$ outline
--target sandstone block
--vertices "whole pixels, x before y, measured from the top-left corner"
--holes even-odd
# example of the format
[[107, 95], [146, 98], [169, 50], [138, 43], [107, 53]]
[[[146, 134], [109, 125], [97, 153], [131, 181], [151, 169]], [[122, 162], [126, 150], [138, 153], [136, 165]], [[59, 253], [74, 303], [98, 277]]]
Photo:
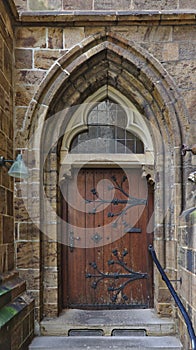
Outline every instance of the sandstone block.
[[133, 6], [135, 10], [162, 10], [177, 9], [178, 7], [178, 0], [169, 0], [171, 1], [165, 0], [150, 0], [152, 1], [146, 0], [133, 0]]
[[45, 242], [47, 241], [43, 242], [43, 248], [45, 252], [45, 266], [48, 267], [56, 267], [57, 265], [57, 257], [58, 259], [57, 252], [57, 243], [53, 242]]
[[97, 26], [89, 27], [91, 26], [87, 27], [85, 26], [84, 30], [85, 34], [86, 37], [91, 36], [89, 35], [95, 34], [99, 32], [102, 32], [103, 28], [104, 27], [99, 26], [101, 27], [95, 27]]
[[92, 10], [92, 4], [93, 0], [63, 0], [63, 9], [66, 10]]
[[129, 0], [95, 0], [94, 3], [94, 9], [97, 10], [129, 10], [133, 9], [132, 2]]
[[53, 10], [58, 11], [62, 9], [62, 0], [29, 0], [28, 5], [30, 11], [41, 11], [45, 10], [45, 11], [49, 10]]
[[191, 289], [192, 283], [192, 274], [186, 270], [185, 269], [181, 269], [181, 273], [180, 274], [182, 278], [182, 283], [180, 292], [180, 296], [183, 298], [190, 304], [192, 303], [192, 287]]
[[39, 266], [39, 260], [40, 256], [39, 249], [39, 242], [19, 242], [21, 243], [17, 243], [17, 268], [38, 268]]
[[32, 64], [33, 50], [31, 49], [16, 49], [15, 52], [15, 65], [16, 69], [30, 69], [32, 68]]
[[[116, 32], [126, 39], [136, 41], [143, 43], [145, 39], [146, 34], [148, 30], [148, 27], [144, 26], [140, 26], [135, 25], [128, 27], [127, 26], [123, 26], [119, 27], [113, 26], [111, 28], [112, 31]], [[148, 45], [150, 45], [149, 43]]]
[[[11, 189], [13, 192], [13, 179], [9, 176], [7, 174], [7, 170], [4, 166], [1, 170], [2, 180], [1, 182], [3, 187]], [[6, 156], [6, 153], [3, 155]]]
[[3, 243], [13, 243], [14, 239], [14, 221], [13, 217], [9, 216], [3, 216]]
[[77, 44], [85, 38], [84, 28], [82, 27], [79, 27], [75, 28], [68, 28], [64, 29], [64, 48], [70, 48], [75, 45]]
[[22, 71], [17, 71], [16, 76], [17, 82], [21, 84], [22, 85], [28, 84], [29, 85], [40, 85], [41, 82], [45, 75], [45, 71], [39, 70], [20, 70]]
[[195, 37], [195, 32], [192, 28], [192, 26], [174, 26], [172, 36], [173, 41], [185, 42], [186, 44], [186, 40], [188, 42], [194, 42], [196, 40]]
[[151, 26], [153, 27], [148, 27], [148, 29], [145, 36], [144, 41], [155, 42], [166, 42], [171, 41], [172, 35], [172, 27], [168, 26], [163, 27], [157, 26]]
[[13, 192], [9, 190], [7, 190], [7, 215], [12, 216], [13, 216]]
[[58, 296], [58, 288], [54, 288], [54, 287], [52, 288], [44, 288], [44, 303], [48, 304], [52, 303], [50, 304], [55, 304], [57, 302]]
[[179, 8], [182, 9], [188, 9], [186, 8], [192, 9], [196, 9], [196, 5], [195, 0], [179, 0]]
[[21, 240], [28, 240], [30, 241], [35, 240], [39, 240], [40, 238], [40, 232], [39, 227], [38, 227], [33, 223], [24, 223], [20, 222], [22, 223], [18, 223], [18, 239]]
[[36, 50], [34, 53], [34, 60], [35, 68], [43, 69], [48, 70], [57, 59], [61, 57], [63, 53], [61, 51], [57, 50]]
[[3, 215], [0, 214], [0, 244], [4, 243], [3, 242]]
[[53, 49], [63, 49], [63, 29], [61, 28], [48, 28], [48, 48]]
[[170, 303], [172, 301], [172, 297], [168, 289], [169, 288], [159, 288], [157, 297], [157, 301], [161, 303]]
[[[196, 292], [195, 294], [196, 286], [196, 275], [194, 275], [196, 274], [192, 275], [192, 286], [191, 284], [192, 292], [192, 305], [196, 305]], [[195, 314], [195, 322], [196, 320], [196, 312]]]
[[16, 0], [15, 3], [17, 8], [19, 12], [27, 11], [27, 0]]
[[34, 269], [28, 268], [30, 269], [20, 269], [20, 277], [24, 280], [26, 281], [27, 289], [30, 290], [38, 290], [40, 287], [40, 274], [39, 269]]
[[3, 70], [3, 45], [4, 47], [3, 43], [3, 39], [1, 35], [0, 37], [0, 70]]
[[[179, 59], [184, 60], [188, 59], [192, 59], [196, 58], [196, 44], [194, 40], [194, 42], [189, 41], [187, 42], [179, 43]], [[195, 35], [195, 39], [196, 41], [196, 33]]]
[[6, 244], [1, 244], [0, 247], [0, 273], [3, 273], [7, 271], [8, 269], [8, 261], [7, 246]]
[[10, 94], [11, 84], [12, 83], [8, 81], [5, 76], [3, 72], [0, 70], [0, 80], [2, 88], [3, 88], [9, 97]]
[[9, 51], [7, 45], [4, 45], [4, 73], [7, 79], [7, 80], [11, 82], [12, 76], [12, 62], [13, 60], [11, 52]]
[[15, 248], [14, 243], [9, 243], [11, 244], [7, 244], [7, 257], [8, 271], [10, 271], [14, 269], [15, 265]]
[[24, 121], [26, 112], [27, 112], [27, 107], [15, 107], [15, 124], [17, 128], [18, 130], [19, 128], [19, 130], [23, 128]]
[[44, 307], [44, 315], [47, 315], [47, 317], [51, 317], [52, 318], [57, 317], [59, 312], [57, 302], [55, 303], [57, 304], [49, 303], [45, 303], [43, 307]]
[[187, 61], [170, 62], [166, 63], [165, 61], [164, 66], [165, 68], [174, 79], [176, 83], [180, 89], [187, 89], [196, 88], [195, 73], [195, 60], [189, 60]]
[[5, 107], [5, 92], [2, 86], [0, 84], [0, 101], [1, 113], [2, 115]]
[[28, 221], [29, 219], [29, 215], [27, 203], [25, 198], [19, 198], [15, 199], [14, 207], [15, 211], [15, 216], [16, 220], [23, 221]]
[[15, 102], [16, 106], [28, 106], [30, 102], [33, 97], [34, 93], [36, 89], [37, 88], [33, 85], [28, 86], [26, 85], [16, 85], [16, 98]]
[[10, 105], [10, 111], [7, 113], [2, 113], [2, 117], [1, 122], [2, 129], [4, 133], [8, 138], [7, 139], [7, 155], [11, 160], [13, 156], [13, 124], [12, 119], [10, 115], [12, 112], [12, 108]]
[[34, 198], [35, 197], [30, 197], [28, 200], [28, 208], [27, 206], [29, 216], [32, 222], [33, 221], [39, 221], [40, 217], [40, 199], [36, 197]]
[[16, 47], [19, 48], [46, 48], [46, 29], [42, 27], [41, 28], [27, 27], [17, 27], [16, 30], [15, 34], [16, 36]]
[[157, 304], [157, 310], [158, 314], [159, 314], [163, 317], [170, 317], [172, 313], [172, 307], [170, 303], [169, 304], [167, 303], [161, 303]]
[[49, 268], [51, 269], [47, 268], [46, 268], [44, 273], [45, 277], [45, 281], [44, 279], [45, 285], [48, 289], [49, 288], [56, 286], [58, 286], [58, 271], [55, 269]]
[[179, 56], [179, 47], [178, 43], [166, 43], [165, 45], [164, 43], [163, 50], [163, 60], [166, 61], [174, 61], [178, 60]]
[[7, 210], [6, 205], [6, 189], [4, 187], [0, 186], [0, 199], [1, 197], [0, 204], [0, 214], [6, 214], [6, 208]]

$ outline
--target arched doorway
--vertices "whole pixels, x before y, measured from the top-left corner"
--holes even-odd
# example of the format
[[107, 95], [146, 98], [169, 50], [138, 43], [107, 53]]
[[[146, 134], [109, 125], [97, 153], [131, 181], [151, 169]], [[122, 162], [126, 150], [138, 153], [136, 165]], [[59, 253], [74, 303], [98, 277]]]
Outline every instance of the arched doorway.
[[[62, 184], [62, 216], [64, 220], [62, 227], [63, 244], [62, 251], [62, 263], [63, 308], [74, 308], [97, 309], [104, 308], [148, 308], [153, 306], [153, 281], [152, 262], [148, 253], [148, 245], [153, 243], [153, 230], [148, 232], [147, 228], [153, 212], [153, 186], [149, 184], [144, 173], [144, 160], [146, 151], [153, 146], [143, 143], [140, 129], [141, 117], [134, 108], [124, 104], [124, 108], [109, 97], [105, 98], [87, 108], [86, 113], [83, 117], [86, 123], [72, 139], [66, 134], [62, 144], [64, 148], [67, 143], [67, 158], [62, 150], [62, 167], [72, 156], [68, 174]], [[78, 117], [73, 117], [74, 122], [78, 125], [82, 114], [78, 112]], [[90, 162], [85, 156], [90, 156]], [[110, 92], [114, 99], [114, 92]]]
[[[70, 175], [73, 161], [79, 166], [82, 159], [77, 160], [73, 154], [67, 154], [74, 136], [87, 129], [86, 114], [78, 107], [79, 103], [86, 112], [89, 104], [98, 102], [94, 97], [95, 91], [100, 91], [99, 101], [107, 96], [107, 90], [110, 98], [123, 105], [119, 99], [131, 101], [139, 112], [136, 124], [134, 112], [130, 116], [132, 130], [127, 123], [126, 129], [133, 132], [149, 147], [144, 154], [137, 154], [140, 164], [144, 164], [146, 173], [150, 174], [153, 169], [156, 180], [155, 193], [155, 223], [154, 244], [163, 266], [171, 270], [175, 278], [176, 270], [176, 238], [177, 216], [181, 209], [183, 198], [182, 184], [178, 183], [181, 176], [181, 161], [180, 150], [183, 139], [183, 127], [187, 125], [186, 112], [183, 101], [175, 85], [161, 64], [142, 48], [128, 41], [113, 33], [103, 33], [87, 38], [78, 49], [74, 48], [67, 53], [54, 65], [31, 102], [26, 119], [27, 123], [26, 128], [29, 139], [32, 137], [37, 127], [39, 132], [32, 145], [27, 148], [35, 152], [35, 162], [38, 172], [37, 193], [42, 187], [45, 197], [41, 196], [35, 203], [33, 196], [29, 201], [31, 216], [36, 224], [45, 235], [43, 241], [41, 234], [39, 245], [40, 276], [39, 281], [39, 305], [42, 315], [49, 317], [57, 316], [61, 308], [62, 292], [61, 283], [61, 268], [62, 264], [59, 246], [59, 189], [57, 185], [62, 179], [59, 169], [63, 167], [63, 172]], [[171, 312], [171, 304], [155, 271], [154, 275], [155, 295], [155, 306], [160, 313]], [[131, 154], [125, 154], [121, 157], [111, 154], [106, 157], [100, 155], [99, 166], [114, 163], [124, 167], [135, 164]], [[81, 117], [81, 122], [74, 124], [73, 113], [69, 113], [72, 107]], [[52, 285], [47, 286], [47, 276], [48, 268], [52, 270], [53, 281]], [[91, 161], [91, 156], [84, 153], [82, 161]], [[60, 141], [56, 148], [56, 139], [52, 136], [59, 134]], [[154, 159], [151, 163], [151, 152], [154, 148]], [[53, 146], [49, 150], [46, 140]], [[46, 127], [49, 120], [49, 133]], [[88, 102], [87, 109], [83, 101]], [[66, 163], [62, 160], [66, 155]], [[150, 168], [155, 162], [155, 168]], [[62, 141], [62, 134], [66, 134]]]

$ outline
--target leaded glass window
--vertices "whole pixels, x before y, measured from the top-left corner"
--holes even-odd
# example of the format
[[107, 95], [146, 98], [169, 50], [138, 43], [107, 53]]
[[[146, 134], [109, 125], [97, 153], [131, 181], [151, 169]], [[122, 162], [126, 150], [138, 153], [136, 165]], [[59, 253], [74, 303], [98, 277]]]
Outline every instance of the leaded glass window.
[[142, 141], [133, 133], [126, 130], [127, 118], [125, 110], [118, 104], [109, 99], [106, 99], [96, 105], [89, 113], [87, 122], [88, 126], [88, 130], [81, 133], [76, 136], [73, 140], [70, 149], [71, 153], [140, 153], [144, 153], [144, 145]]

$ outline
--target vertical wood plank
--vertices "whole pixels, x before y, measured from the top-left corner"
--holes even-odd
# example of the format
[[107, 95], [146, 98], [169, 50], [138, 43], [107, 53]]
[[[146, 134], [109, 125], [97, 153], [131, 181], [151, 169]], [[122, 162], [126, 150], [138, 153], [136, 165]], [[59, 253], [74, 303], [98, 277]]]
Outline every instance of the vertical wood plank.
[[[75, 245], [79, 244], [83, 245], [85, 239], [83, 230], [86, 224], [85, 217], [85, 203], [84, 199], [85, 195], [85, 172], [80, 170], [79, 174], [75, 169], [72, 179], [69, 184], [68, 189], [68, 201], [69, 205], [68, 212], [68, 221], [70, 225], [68, 235], [72, 234], [74, 239], [73, 243], [73, 247], [68, 246], [68, 276], [69, 298], [69, 305], [72, 305], [85, 303], [85, 272], [86, 268], [85, 249], [81, 248], [75, 247]], [[71, 202], [74, 205], [70, 205]]]
[[[94, 232], [95, 220], [95, 216], [92, 212], [94, 207], [94, 203], [90, 204], [86, 203], [86, 226], [87, 230], [86, 237], [86, 247], [87, 245], [86, 252], [86, 275], [87, 273], [91, 273], [93, 272], [92, 268], [90, 264], [95, 261], [95, 255], [94, 248], [90, 246], [92, 246], [92, 239]], [[85, 170], [86, 174], [86, 193], [85, 195], [87, 200], [93, 200], [96, 198], [95, 197], [92, 192], [92, 189], [95, 188], [94, 175], [94, 170], [92, 169], [87, 169]], [[92, 305], [92, 304], [96, 304], [96, 296], [95, 289], [92, 288], [92, 283], [93, 283], [92, 279], [86, 278], [86, 303]]]

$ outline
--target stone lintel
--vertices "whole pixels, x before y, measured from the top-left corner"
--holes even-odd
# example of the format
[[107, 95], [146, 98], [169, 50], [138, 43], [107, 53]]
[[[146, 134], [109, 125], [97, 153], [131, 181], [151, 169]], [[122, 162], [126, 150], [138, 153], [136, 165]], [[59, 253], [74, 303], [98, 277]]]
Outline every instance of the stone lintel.
[[196, 10], [172, 10], [168, 11], [165, 10], [161, 11], [60, 11], [24, 12], [20, 14], [20, 19], [16, 23], [16, 25], [32, 25], [41, 26], [45, 25], [50, 26], [54, 26], [54, 23], [63, 26], [80, 26], [107, 25], [122, 25], [149, 24], [149, 22], [153, 24], [163, 24], [168, 25], [175, 24], [182, 25], [187, 23], [192, 24], [196, 23]]

